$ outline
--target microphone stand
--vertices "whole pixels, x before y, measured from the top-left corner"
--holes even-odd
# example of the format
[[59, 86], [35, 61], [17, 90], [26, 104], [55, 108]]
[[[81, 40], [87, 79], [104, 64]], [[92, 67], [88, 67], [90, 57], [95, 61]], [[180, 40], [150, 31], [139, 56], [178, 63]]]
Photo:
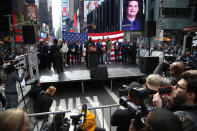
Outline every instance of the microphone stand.
[[[19, 86], [21, 93], [24, 104], [25, 110], [27, 112], [26, 102], [25, 101], [23, 91], [21, 86], [21, 82], [19, 82]], [[18, 71], [19, 70], [16, 71], [18, 76], [19, 76]]]

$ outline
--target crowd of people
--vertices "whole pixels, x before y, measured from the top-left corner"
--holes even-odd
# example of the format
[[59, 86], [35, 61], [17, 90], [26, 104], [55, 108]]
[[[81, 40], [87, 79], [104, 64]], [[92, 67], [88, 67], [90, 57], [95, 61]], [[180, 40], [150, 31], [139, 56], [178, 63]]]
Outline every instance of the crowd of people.
[[[115, 63], [116, 62], [121, 62], [121, 60], [124, 65], [125, 63], [132, 64], [136, 64], [136, 60], [137, 46], [136, 40], [134, 38], [129, 41], [130, 40], [125, 40], [124, 42], [120, 42], [118, 38], [113, 44], [110, 38], [109, 37], [105, 40], [105, 46], [101, 41], [101, 39], [98, 39], [98, 42], [95, 43], [92, 39], [93, 38], [89, 38], [85, 43], [81, 43], [80, 40], [77, 40], [77, 43], [74, 39], [73, 41], [57, 40], [56, 39], [53, 41], [53, 45], [49, 45], [47, 41], [42, 41], [37, 45], [38, 49], [38, 57], [40, 61], [39, 68], [42, 69], [49, 69], [53, 66], [53, 67], [58, 73], [63, 71], [63, 67], [68, 67], [74, 64], [82, 64], [82, 62], [88, 63], [89, 50], [90, 46], [92, 46], [96, 47], [97, 61], [100, 64], [110, 64], [112, 57], [111, 59], [112, 48], [114, 48]], [[121, 54], [122, 56], [122, 61], [120, 58]], [[85, 61], [81, 60], [85, 57]], [[105, 59], [103, 58], [105, 55]], [[60, 69], [57, 68], [59, 67]]]
[[117, 131], [127, 130], [132, 131], [140, 130], [147, 131], [153, 131], [157, 130], [168, 131], [193, 131], [197, 130], [196, 122], [197, 118], [197, 76], [197, 70], [185, 70], [185, 66], [183, 62], [179, 61], [174, 61], [169, 67], [170, 77], [165, 75], [166, 70], [165, 68], [166, 62], [162, 62], [156, 67], [155, 71], [146, 78], [146, 88], [149, 93], [149, 97], [148, 97], [151, 102], [145, 103], [140, 103], [140, 99], [136, 97], [133, 91], [134, 90], [142, 88], [140, 84], [135, 82], [129, 85], [128, 94], [129, 101], [137, 105], [142, 107], [146, 104], [151, 105], [152, 109], [148, 114], [144, 123], [144, 127], [140, 129], [135, 123], [137, 116], [139, 112], [135, 111], [135, 109], [132, 105], [133, 110], [125, 109], [119, 109], [114, 112], [111, 117], [111, 126], [117, 126]]
[[[187, 48], [184, 53], [179, 45], [178, 45], [174, 47], [168, 46], [160, 46], [160, 48], [166, 56], [173, 56], [180, 59], [169, 64], [168, 61], [164, 61], [160, 62], [152, 74], [146, 78], [146, 88], [150, 93], [149, 98], [151, 102], [150, 104], [153, 110], [149, 111], [144, 122], [145, 126], [141, 129], [138, 129], [135, 124], [136, 112], [132, 112], [127, 109], [119, 109], [114, 112], [111, 117], [110, 120], [112, 126], [117, 126], [117, 131], [128, 131], [143, 130], [148, 131], [153, 130], [172, 131], [176, 130], [183, 131], [193, 131], [197, 130], [197, 126], [196, 122], [197, 118], [197, 70], [187, 70], [186, 65], [195, 66], [197, 59], [197, 51], [195, 47], [192, 54]], [[85, 44], [81, 44], [79, 40], [77, 42], [73, 41], [73, 42], [61, 40], [54, 39], [52, 47], [51, 45], [50, 47], [47, 41], [41, 41], [37, 46], [38, 50], [37, 54], [40, 61], [39, 66], [40, 69], [50, 69], [52, 66], [59, 73], [63, 72], [63, 66], [69, 66], [75, 64], [82, 64], [82, 56], [85, 56], [85, 62], [88, 63], [89, 47], [93, 46], [97, 48], [98, 63], [102, 64], [106, 63], [110, 64], [111, 60], [110, 55], [113, 47], [114, 48], [115, 62], [119, 62], [131, 64], [136, 64], [136, 55], [138, 46], [135, 39], [127, 40], [120, 43], [118, 39], [113, 44], [109, 37], [106, 40], [106, 46], [103, 45], [99, 38], [97, 44], [90, 38]], [[8, 131], [14, 129], [22, 131], [28, 131], [29, 125], [27, 114], [21, 109], [16, 109], [18, 106], [18, 94], [16, 88], [16, 81], [21, 81], [24, 77], [25, 69], [20, 77], [19, 77], [16, 72], [14, 67], [5, 69], [6, 76], [5, 83], [5, 93], [6, 99], [3, 98], [2, 93], [3, 89], [0, 89], [0, 99], [6, 110], [0, 113], [0, 129]], [[56, 93], [56, 87], [51, 86], [45, 90], [42, 89], [39, 80], [35, 80], [29, 94], [33, 101], [33, 109], [35, 113], [48, 112], [52, 103], [54, 94]], [[0, 56], [1, 67], [5, 63], [13, 60], [17, 55], [26, 54], [24, 47], [12, 50], [9, 46], [1, 45], [1, 58]], [[129, 101], [138, 106], [145, 106], [138, 99], [133, 91], [134, 88], [143, 88], [140, 84], [135, 82], [129, 85], [128, 96]], [[161, 94], [159, 89], [168, 89], [171, 91], [166, 93]], [[43, 117], [38, 117], [38, 119], [43, 119], [46, 123], [48, 120], [48, 116]], [[106, 57], [104, 62], [103, 57], [104, 53]], [[123, 59], [119, 59], [121, 55]]]

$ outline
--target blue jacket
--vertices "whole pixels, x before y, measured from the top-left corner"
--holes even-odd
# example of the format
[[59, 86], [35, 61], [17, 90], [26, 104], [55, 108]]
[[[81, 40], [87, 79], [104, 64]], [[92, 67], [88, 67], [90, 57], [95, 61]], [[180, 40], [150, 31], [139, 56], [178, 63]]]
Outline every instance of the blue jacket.
[[135, 19], [133, 22], [129, 20], [126, 18], [124, 20], [123, 18], [122, 25], [122, 30], [141, 30], [140, 24], [140, 20], [139, 19]]
[[99, 54], [103, 54], [103, 46], [101, 42], [97, 42], [96, 44], [97, 48], [97, 53]]

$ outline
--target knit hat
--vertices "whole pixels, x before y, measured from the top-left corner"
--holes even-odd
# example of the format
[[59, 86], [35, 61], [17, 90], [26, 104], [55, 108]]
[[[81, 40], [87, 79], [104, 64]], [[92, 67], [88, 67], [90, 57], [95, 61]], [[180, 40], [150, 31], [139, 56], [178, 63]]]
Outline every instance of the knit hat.
[[166, 78], [164, 78], [156, 74], [153, 74], [149, 75], [146, 79], [146, 87], [148, 90], [155, 91], [159, 91], [157, 90], [161, 87], [170, 86], [170, 80]]
[[31, 84], [36, 85], [39, 83], [39, 80], [33, 80], [35, 81]]

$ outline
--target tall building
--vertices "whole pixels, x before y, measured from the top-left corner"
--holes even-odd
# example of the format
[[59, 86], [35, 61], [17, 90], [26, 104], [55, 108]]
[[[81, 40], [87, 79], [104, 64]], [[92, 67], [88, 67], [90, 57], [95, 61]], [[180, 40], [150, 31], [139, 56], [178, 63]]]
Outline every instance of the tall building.
[[173, 45], [178, 44], [182, 44], [183, 42], [183, 38], [184, 34], [183, 30], [185, 26], [186, 27], [190, 25], [195, 21], [191, 20], [193, 19], [194, 8], [189, 7], [189, 0], [150, 0], [148, 4], [148, 20], [152, 20], [156, 21], [156, 37], [159, 38], [159, 41], [157, 41], [158, 43], [162, 41], [163, 41], [163, 37], [166, 37], [171, 39], [171, 44]]
[[48, 25], [49, 25], [48, 16], [48, 1], [46, 0], [39, 0], [39, 14], [38, 18], [40, 23], [44, 23]]
[[0, 39], [2, 40], [6, 37], [13, 38], [11, 39], [17, 42], [21, 42], [23, 41], [22, 30], [22, 25], [25, 21], [24, 8], [25, 4], [25, 0], [7, 0], [1, 3], [0, 14]]
[[84, 17], [84, 0], [80, 0], [79, 3], [79, 17], [80, 27], [80, 31], [81, 33], [85, 32], [85, 28]]
[[52, 0], [48, 0], [48, 22], [49, 26], [53, 27], [52, 20]]
[[72, 20], [74, 20], [74, 0], [69, 0], [69, 18]]

